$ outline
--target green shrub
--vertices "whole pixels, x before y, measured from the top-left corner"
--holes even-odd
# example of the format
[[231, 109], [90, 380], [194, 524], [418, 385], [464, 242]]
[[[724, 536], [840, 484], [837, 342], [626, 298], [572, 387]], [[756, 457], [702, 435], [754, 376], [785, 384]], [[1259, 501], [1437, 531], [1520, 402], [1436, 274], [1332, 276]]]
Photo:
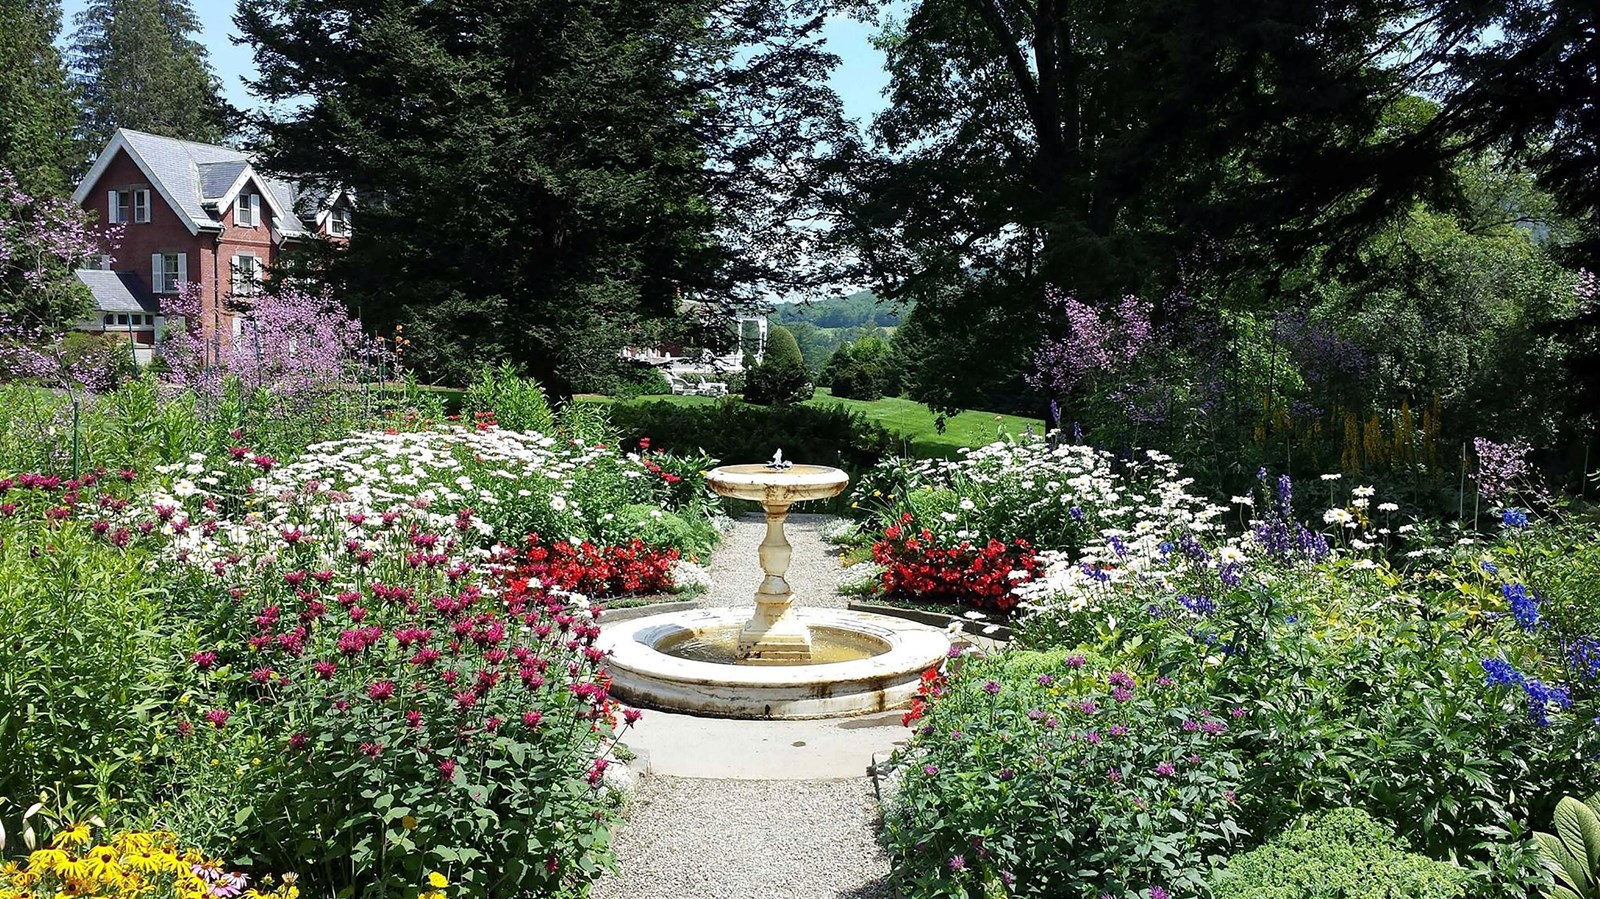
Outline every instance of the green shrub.
[[510, 363], [503, 363], [497, 367], [484, 367], [478, 377], [469, 387], [463, 400], [462, 414], [465, 419], [478, 420], [492, 416], [497, 425], [511, 430], [528, 431], [548, 431], [553, 423], [553, 417], [543, 391], [533, 378], [520, 376]]
[[730, 463], [765, 461], [780, 447], [786, 458], [796, 462], [835, 465], [857, 473], [893, 454], [899, 442], [885, 429], [868, 421], [863, 414], [835, 406], [816, 408], [805, 406], [761, 407], [728, 398], [714, 404], [692, 405], [645, 401], [611, 406], [611, 421], [635, 446], [641, 438], [651, 440], [650, 448], [679, 454], [703, 452], [720, 461]]
[[925, 698], [914, 701], [906, 721], [919, 727], [908, 748], [895, 757], [902, 772], [900, 789], [885, 813], [885, 837], [902, 897], [1032, 896], [1059, 897], [1197, 895], [1212, 861], [1243, 835], [1234, 822], [1234, 790], [1239, 768], [1227, 711], [1211, 704], [1202, 684], [1114, 666], [1067, 651], [1036, 653], [1013, 651], [986, 658], [969, 656], [947, 682], [924, 682]]
[[1358, 809], [1344, 808], [1301, 819], [1265, 845], [1232, 858], [1225, 869], [1213, 875], [1213, 899], [1451, 899], [1463, 895], [1469, 875], [1463, 868], [1406, 851], [1388, 826]]
[[[30, 797], [46, 789], [60, 790], [60, 798], [82, 800], [100, 808], [123, 798], [148, 795], [160, 779], [159, 762], [170, 746], [177, 693], [173, 664], [181, 649], [180, 633], [189, 626], [186, 618], [169, 614], [169, 595], [153, 559], [145, 552], [119, 550], [92, 535], [87, 524], [69, 521], [57, 526], [41, 525], [35, 508], [0, 518], [0, 760], [0, 796]], [[6, 500], [28, 502], [13, 490]]]
[[786, 328], [776, 327], [769, 334], [766, 351], [762, 362], [746, 372], [744, 396], [748, 402], [763, 405], [783, 406], [802, 402], [812, 397], [814, 390], [810, 376], [793, 335]]
[[683, 556], [700, 556], [710, 552], [718, 540], [718, 534], [705, 517], [697, 517], [692, 520], [666, 510], [655, 504], [628, 504], [609, 514], [614, 517], [602, 524], [599, 536], [604, 543], [615, 545], [626, 545], [629, 539], [636, 538], [653, 548], [678, 550]]
[[107, 385], [114, 388], [138, 377], [139, 370], [126, 336], [113, 333], [97, 333], [70, 331], [62, 337], [62, 364], [65, 368], [88, 371], [105, 376]]

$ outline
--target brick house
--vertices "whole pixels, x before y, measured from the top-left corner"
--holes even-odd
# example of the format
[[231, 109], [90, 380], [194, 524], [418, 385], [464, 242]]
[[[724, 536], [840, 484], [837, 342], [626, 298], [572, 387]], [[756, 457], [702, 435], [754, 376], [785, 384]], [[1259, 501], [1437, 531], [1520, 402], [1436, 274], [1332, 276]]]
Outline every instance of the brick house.
[[255, 170], [248, 156], [231, 148], [166, 138], [120, 128], [96, 159], [74, 194], [73, 200], [102, 223], [123, 225], [123, 235], [113, 264], [107, 257], [100, 269], [114, 271], [115, 278], [100, 272], [78, 272], [94, 297], [100, 317], [83, 324], [83, 329], [126, 335], [135, 346], [152, 346], [161, 327], [160, 303], [186, 282], [198, 284], [200, 301], [199, 327], [214, 347], [238, 334], [265, 274], [289, 245], [318, 236], [340, 241], [347, 239], [354, 199], [348, 191], [301, 191], [295, 183], [265, 176]]

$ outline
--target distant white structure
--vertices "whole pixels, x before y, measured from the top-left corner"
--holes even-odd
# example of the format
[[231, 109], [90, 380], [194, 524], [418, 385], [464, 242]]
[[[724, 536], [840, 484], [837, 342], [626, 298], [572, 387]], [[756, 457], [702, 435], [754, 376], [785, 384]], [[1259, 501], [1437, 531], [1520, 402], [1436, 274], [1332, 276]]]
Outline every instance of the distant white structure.
[[[768, 313], [742, 309], [731, 318], [739, 337], [729, 352], [718, 354], [709, 349], [669, 344], [652, 347], [625, 347], [619, 352], [623, 359], [657, 368], [666, 378], [676, 394], [721, 396], [728, 392], [725, 378], [731, 374], [743, 373], [746, 349], [758, 364], [763, 361], [769, 334]], [[754, 325], [754, 335], [748, 334], [750, 324]], [[754, 346], [749, 346], [748, 339], [754, 336]]]

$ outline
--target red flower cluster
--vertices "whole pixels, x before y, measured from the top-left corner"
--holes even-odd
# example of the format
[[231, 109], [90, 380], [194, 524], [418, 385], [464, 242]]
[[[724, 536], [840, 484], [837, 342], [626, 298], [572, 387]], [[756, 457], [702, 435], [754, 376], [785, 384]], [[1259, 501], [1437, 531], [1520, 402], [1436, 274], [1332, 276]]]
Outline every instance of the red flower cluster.
[[966, 540], [953, 547], [939, 546], [930, 530], [912, 531], [908, 526], [912, 519], [906, 514], [900, 524], [889, 527], [873, 548], [873, 560], [885, 568], [881, 586], [887, 595], [928, 601], [966, 603], [988, 611], [1008, 612], [1018, 603], [1013, 587], [1034, 579], [1040, 567], [1031, 545], [1020, 539], [1007, 544], [992, 538], [982, 546]]
[[545, 541], [535, 533], [528, 538], [528, 545], [517, 573], [522, 578], [535, 579], [547, 586], [600, 598], [665, 592], [672, 586], [671, 567], [679, 557], [677, 549], [657, 550], [649, 547], [636, 538], [625, 546], [599, 546], [587, 541], [575, 544], [570, 541]]
[[930, 702], [944, 695], [947, 691], [947, 680], [937, 665], [926, 670], [921, 676], [917, 693], [912, 698], [910, 708], [902, 717], [902, 726], [909, 727], [924, 717]]

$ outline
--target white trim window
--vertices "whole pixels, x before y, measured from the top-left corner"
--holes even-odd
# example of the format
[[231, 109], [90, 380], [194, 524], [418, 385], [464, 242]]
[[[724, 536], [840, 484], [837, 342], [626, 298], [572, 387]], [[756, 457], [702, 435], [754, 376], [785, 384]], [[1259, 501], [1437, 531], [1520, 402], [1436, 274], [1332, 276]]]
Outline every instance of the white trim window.
[[180, 285], [188, 281], [186, 253], [158, 253], [152, 255], [152, 273], [151, 282], [152, 292], [158, 294], [170, 294], [177, 293]]
[[254, 297], [260, 292], [262, 271], [258, 257], [253, 254], [240, 254], [232, 257], [231, 274], [231, 292], [234, 297]]
[[234, 225], [242, 227], [257, 227], [260, 223], [260, 215], [261, 195], [257, 193], [248, 193], [242, 192], [235, 198], [234, 215]]
[[328, 229], [330, 235], [344, 237], [349, 236], [351, 232], [351, 211], [349, 206], [341, 204], [336, 206], [329, 212]]
[[107, 220], [109, 224], [149, 223], [151, 219], [151, 192], [149, 188], [131, 188], [108, 191], [107, 207], [108, 211]]

